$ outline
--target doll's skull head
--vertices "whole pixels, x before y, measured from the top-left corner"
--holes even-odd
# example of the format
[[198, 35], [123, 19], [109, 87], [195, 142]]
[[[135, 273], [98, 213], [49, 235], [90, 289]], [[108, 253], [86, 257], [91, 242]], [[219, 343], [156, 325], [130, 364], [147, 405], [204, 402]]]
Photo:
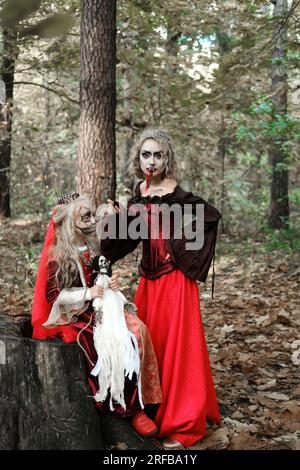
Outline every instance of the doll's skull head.
[[108, 272], [108, 262], [106, 258], [102, 255], [100, 256], [99, 257], [99, 262], [98, 260], [99, 268], [99, 272], [102, 274], [107, 274]]

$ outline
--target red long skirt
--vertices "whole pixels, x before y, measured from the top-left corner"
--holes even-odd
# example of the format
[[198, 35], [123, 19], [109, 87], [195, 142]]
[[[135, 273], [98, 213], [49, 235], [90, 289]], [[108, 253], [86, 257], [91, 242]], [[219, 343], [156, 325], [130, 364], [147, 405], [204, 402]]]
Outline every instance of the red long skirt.
[[160, 430], [159, 438], [169, 437], [180, 442], [185, 446], [191, 446], [205, 435], [207, 419], [219, 425], [221, 421], [202, 322], [201, 315], [198, 289], [196, 281], [188, 278], [180, 270], [175, 270], [155, 280], [141, 278], [135, 298], [135, 302], [138, 308], [138, 315], [148, 328], [153, 344], [159, 367], [162, 390], [162, 402], [156, 414], [155, 421]]

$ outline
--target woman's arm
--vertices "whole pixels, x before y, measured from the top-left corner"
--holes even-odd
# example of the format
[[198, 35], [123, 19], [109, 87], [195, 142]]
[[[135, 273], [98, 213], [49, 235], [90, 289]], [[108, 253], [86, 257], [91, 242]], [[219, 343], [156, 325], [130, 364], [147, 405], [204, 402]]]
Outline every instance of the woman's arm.
[[[138, 216], [129, 214], [130, 200], [127, 208], [118, 204], [119, 210], [107, 217], [105, 228], [106, 232], [109, 226], [115, 226], [116, 230], [113, 234], [100, 241], [101, 254], [105, 256], [111, 263], [111, 265], [133, 251], [137, 247], [141, 240], [141, 238], [136, 239], [132, 239], [128, 231], [129, 224]], [[125, 227], [125, 238], [120, 238], [120, 227], [122, 227], [122, 232]]]

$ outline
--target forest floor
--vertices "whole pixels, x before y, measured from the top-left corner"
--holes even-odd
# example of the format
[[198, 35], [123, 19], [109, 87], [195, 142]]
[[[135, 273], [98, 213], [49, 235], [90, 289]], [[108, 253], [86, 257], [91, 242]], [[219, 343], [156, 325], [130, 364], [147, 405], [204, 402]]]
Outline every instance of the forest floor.
[[[269, 449], [300, 449], [300, 388], [299, 377], [300, 355], [300, 309], [299, 296], [300, 279], [299, 256], [289, 257], [279, 251], [258, 255], [254, 251], [245, 255], [243, 247], [236, 243], [233, 251], [227, 239], [220, 237], [220, 249], [215, 263], [216, 279], [214, 299], [211, 299], [211, 272], [206, 284], [199, 284], [201, 310], [222, 420], [221, 426], [208, 426], [206, 435], [201, 442], [191, 448], [199, 450], [214, 449]], [[13, 220], [0, 224], [0, 257], [1, 261], [0, 284], [0, 313], [10, 315], [12, 321], [17, 322], [30, 314], [34, 283], [43, 240], [45, 226], [38, 221]], [[121, 285], [126, 296], [132, 298], [138, 282], [137, 269], [139, 253], [137, 252], [118, 263]]]

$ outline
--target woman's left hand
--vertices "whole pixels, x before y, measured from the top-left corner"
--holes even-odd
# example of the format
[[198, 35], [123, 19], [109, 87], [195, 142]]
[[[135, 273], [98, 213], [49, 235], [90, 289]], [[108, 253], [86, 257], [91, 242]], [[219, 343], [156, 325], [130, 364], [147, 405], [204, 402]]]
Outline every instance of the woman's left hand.
[[119, 291], [120, 289], [119, 280], [119, 276], [116, 274], [112, 274], [111, 279], [109, 283], [110, 288], [114, 291]]

